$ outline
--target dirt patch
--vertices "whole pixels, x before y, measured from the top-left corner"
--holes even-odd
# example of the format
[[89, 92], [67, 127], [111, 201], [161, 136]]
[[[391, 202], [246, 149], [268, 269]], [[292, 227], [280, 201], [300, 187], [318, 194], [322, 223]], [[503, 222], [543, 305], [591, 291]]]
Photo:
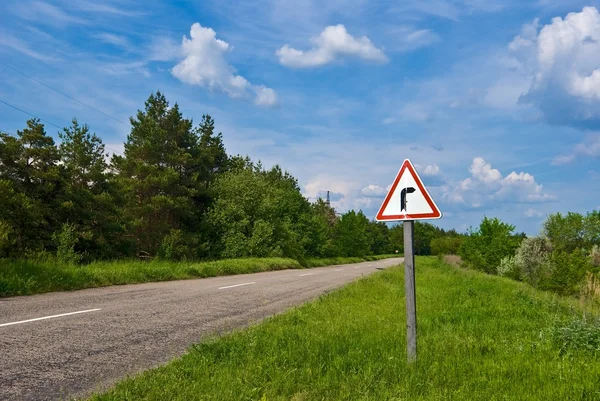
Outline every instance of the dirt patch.
[[446, 263], [455, 267], [459, 267], [462, 265], [462, 261], [459, 255], [444, 255], [443, 257], [443, 261]]

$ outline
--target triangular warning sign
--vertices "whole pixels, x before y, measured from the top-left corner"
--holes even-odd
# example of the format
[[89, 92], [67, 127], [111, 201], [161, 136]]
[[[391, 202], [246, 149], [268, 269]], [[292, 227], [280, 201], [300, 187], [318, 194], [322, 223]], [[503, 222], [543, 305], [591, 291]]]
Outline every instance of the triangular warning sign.
[[441, 218], [442, 214], [426, 189], [410, 160], [406, 159], [403, 163], [376, 217], [377, 221], [419, 220], [424, 219], [437, 219]]

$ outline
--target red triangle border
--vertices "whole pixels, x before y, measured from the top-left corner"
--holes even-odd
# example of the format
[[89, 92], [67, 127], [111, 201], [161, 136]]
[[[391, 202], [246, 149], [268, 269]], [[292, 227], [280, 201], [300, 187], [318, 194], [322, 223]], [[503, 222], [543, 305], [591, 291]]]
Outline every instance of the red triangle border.
[[[396, 177], [394, 182], [376, 216], [376, 221], [416, 220], [414, 219], [436, 219], [441, 218], [442, 214], [441, 212], [430, 196], [409, 159], [405, 159]], [[405, 169], [407, 169], [413, 177], [425, 199], [433, 211], [432, 213], [410, 214], [404, 214], [387, 216], [383, 216], [383, 213], [391, 199], [392, 196], [403, 174]]]

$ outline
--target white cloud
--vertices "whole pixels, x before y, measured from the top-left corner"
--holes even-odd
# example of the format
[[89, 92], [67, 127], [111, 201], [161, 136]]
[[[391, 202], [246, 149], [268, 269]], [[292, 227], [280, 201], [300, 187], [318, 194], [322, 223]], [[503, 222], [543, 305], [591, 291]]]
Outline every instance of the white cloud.
[[190, 32], [190, 38], [183, 37], [180, 54], [184, 58], [170, 70], [173, 75], [184, 83], [206, 87], [212, 90], [219, 90], [234, 98], [239, 98], [247, 96], [249, 91], [253, 91], [256, 95], [255, 104], [263, 106], [273, 106], [276, 102], [276, 95], [273, 89], [262, 86], [253, 85], [241, 75], [236, 74], [235, 68], [226, 61], [225, 56], [232, 48], [227, 42], [216, 38], [216, 32], [210, 28], [203, 27], [198, 23], [193, 23]]
[[35, 59], [46, 62], [56, 61], [57, 59], [53, 57], [43, 54], [33, 49], [25, 42], [4, 32], [0, 28], [0, 51], [7, 49], [5, 48], [11, 49], [18, 52]]
[[392, 117], [388, 117], [386, 118], [381, 122], [385, 125], [388, 125], [394, 123], [396, 120], [396, 118]]
[[366, 197], [384, 197], [387, 193], [388, 191], [383, 187], [376, 185], [371, 184], [366, 187], [365, 187], [361, 190], [361, 194]]
[[334, 26], [329, 26], [324, 29], [319, 36], [310, 39], [314, 46], [313, 48], [307, 51], [299, 50], [292, 48], [287, 44], [280, 48], [276, 53], [281, 64], [290, 67], [304, 68], [321, 66], [327, 64], [345, 56], [352, 56], [367, 60], [379, 62], [384, 62], [388, 60], [383, 51], [374, 46], [367, 36], [356, 38], [348, 33], [344, 25], [339, 24]]
[[419, 164], [416, 164], [414, 165], [418, 172], [421, 173], [426, 176], [434, 176], [439, 175], [440, 171], [440, 167], [436, 164], [423, 166]]
[[95, 38], [105, 43], [111, 44], [120, 47], [127, 48], [129, 47], [129, 43], [127, 39], [125, 37], [118, 35], [110, 33], [100, 33], [93, 36], [95, 37]]
[[504, 177], [499, 170], [495, 169], [481, 157], [475, 157], [469, 169], [471, 176], [459, 182], [453, 189], [445, 188], [444, 198], [450, 203], [463, 204], [476, 208], [481, 207], [491, 202], [497, 201], [530, 203], [537, 202], [546, 202], [556, 198], [544, 192], [542, 185], [537, 183], [532, 175], [524, 172], [517, 173], [513, 171]]
[[529, 218], [542, 217], [544, 214], [542, 212], [529, 208], [524, 213], [525, 216]]
[[259, 86], [255, 88], [256, 95], [255, 104], [261, 106], [265, 106], [269, 107], [273, 106], [277, 104], [277, 96], [276, 92], [272, 89], [264, 86]]
[[22, 2], [17, 4], [14, 10], [15, 14], [22, 18], [33, 21], [39, 22], [48, 25], [62, 27], [71, 24], [85, 24], [88, 22], [81, 18], [76, 17], [65, 12], [61, 9], [51, 4], [40, 1], [33, 1], [31, 2]]
[[589, 157], [594, 158], [600, 158], [600, 135], [588, 137], [587, 141], [577, 144], [569, 154], [557, 156], [553, 161], [552, 164], [557, 165], [561, 165], [570, 163], [574, 161], [579, 156]]
[[556, 17], [548, 24], [542, 27], [537, 20], [524, 26], [521, 33], [508, 46], [510, 52], [518, 62], [520, 72], [529, 75], [530, 82], [520, 99], [521, 103], [534, 105], [538, 107], [547, 121], [554, 124], [569, 125], [587, 128], [600, 125], [600, 14], [595, 7], [584, 7], [581, 12], [570, 13], [564, 18]]
[[440, 171], [440, 170], [439, 166], [436, 164], [432, 165], [428, 165], [426, 166], [424, 171], [424, 175], [431, 175], [429, 176], [438, 175]]

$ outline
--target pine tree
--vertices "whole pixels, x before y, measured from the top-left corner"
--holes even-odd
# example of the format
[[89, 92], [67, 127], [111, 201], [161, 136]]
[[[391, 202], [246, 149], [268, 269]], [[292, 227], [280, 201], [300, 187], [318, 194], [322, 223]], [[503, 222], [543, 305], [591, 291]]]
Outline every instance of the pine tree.
[[60, 227], [61, 221], [60, 201], [63, 196], [64, 170], [59, 164], [59, 154], [53, 138], [47, 135], [39, 119], [29, 119], [25, 129], [18, 131], [16, 137], [4, 133], [0, 134], [0, 184], [2, 195], [0, 195], [0, 221], [3, 227], [4, 244], [10, 244], [10, 249], [4, 249], [4, 254], [21, 254], [26, 251], [42, 251], [52, 248], [52, 234]]
[[67, 212], [67, 219], [74, 227], [77, 237], [76, 252], [84, 254], [89, 259], [101, 259], [119, 256], [119, 249], [121, 244], [120, 235], [124, 229], [116, 189], [106, 161], [105, 147], [100, 138], [90, 132], [87, 125], [80, 126], [76, 119], [73, 119], [71, 127], [65, 128], [59, 135], [62, 141], [59, 148], [61, 159], [65, 169], [66, 175], [64, 208]]

